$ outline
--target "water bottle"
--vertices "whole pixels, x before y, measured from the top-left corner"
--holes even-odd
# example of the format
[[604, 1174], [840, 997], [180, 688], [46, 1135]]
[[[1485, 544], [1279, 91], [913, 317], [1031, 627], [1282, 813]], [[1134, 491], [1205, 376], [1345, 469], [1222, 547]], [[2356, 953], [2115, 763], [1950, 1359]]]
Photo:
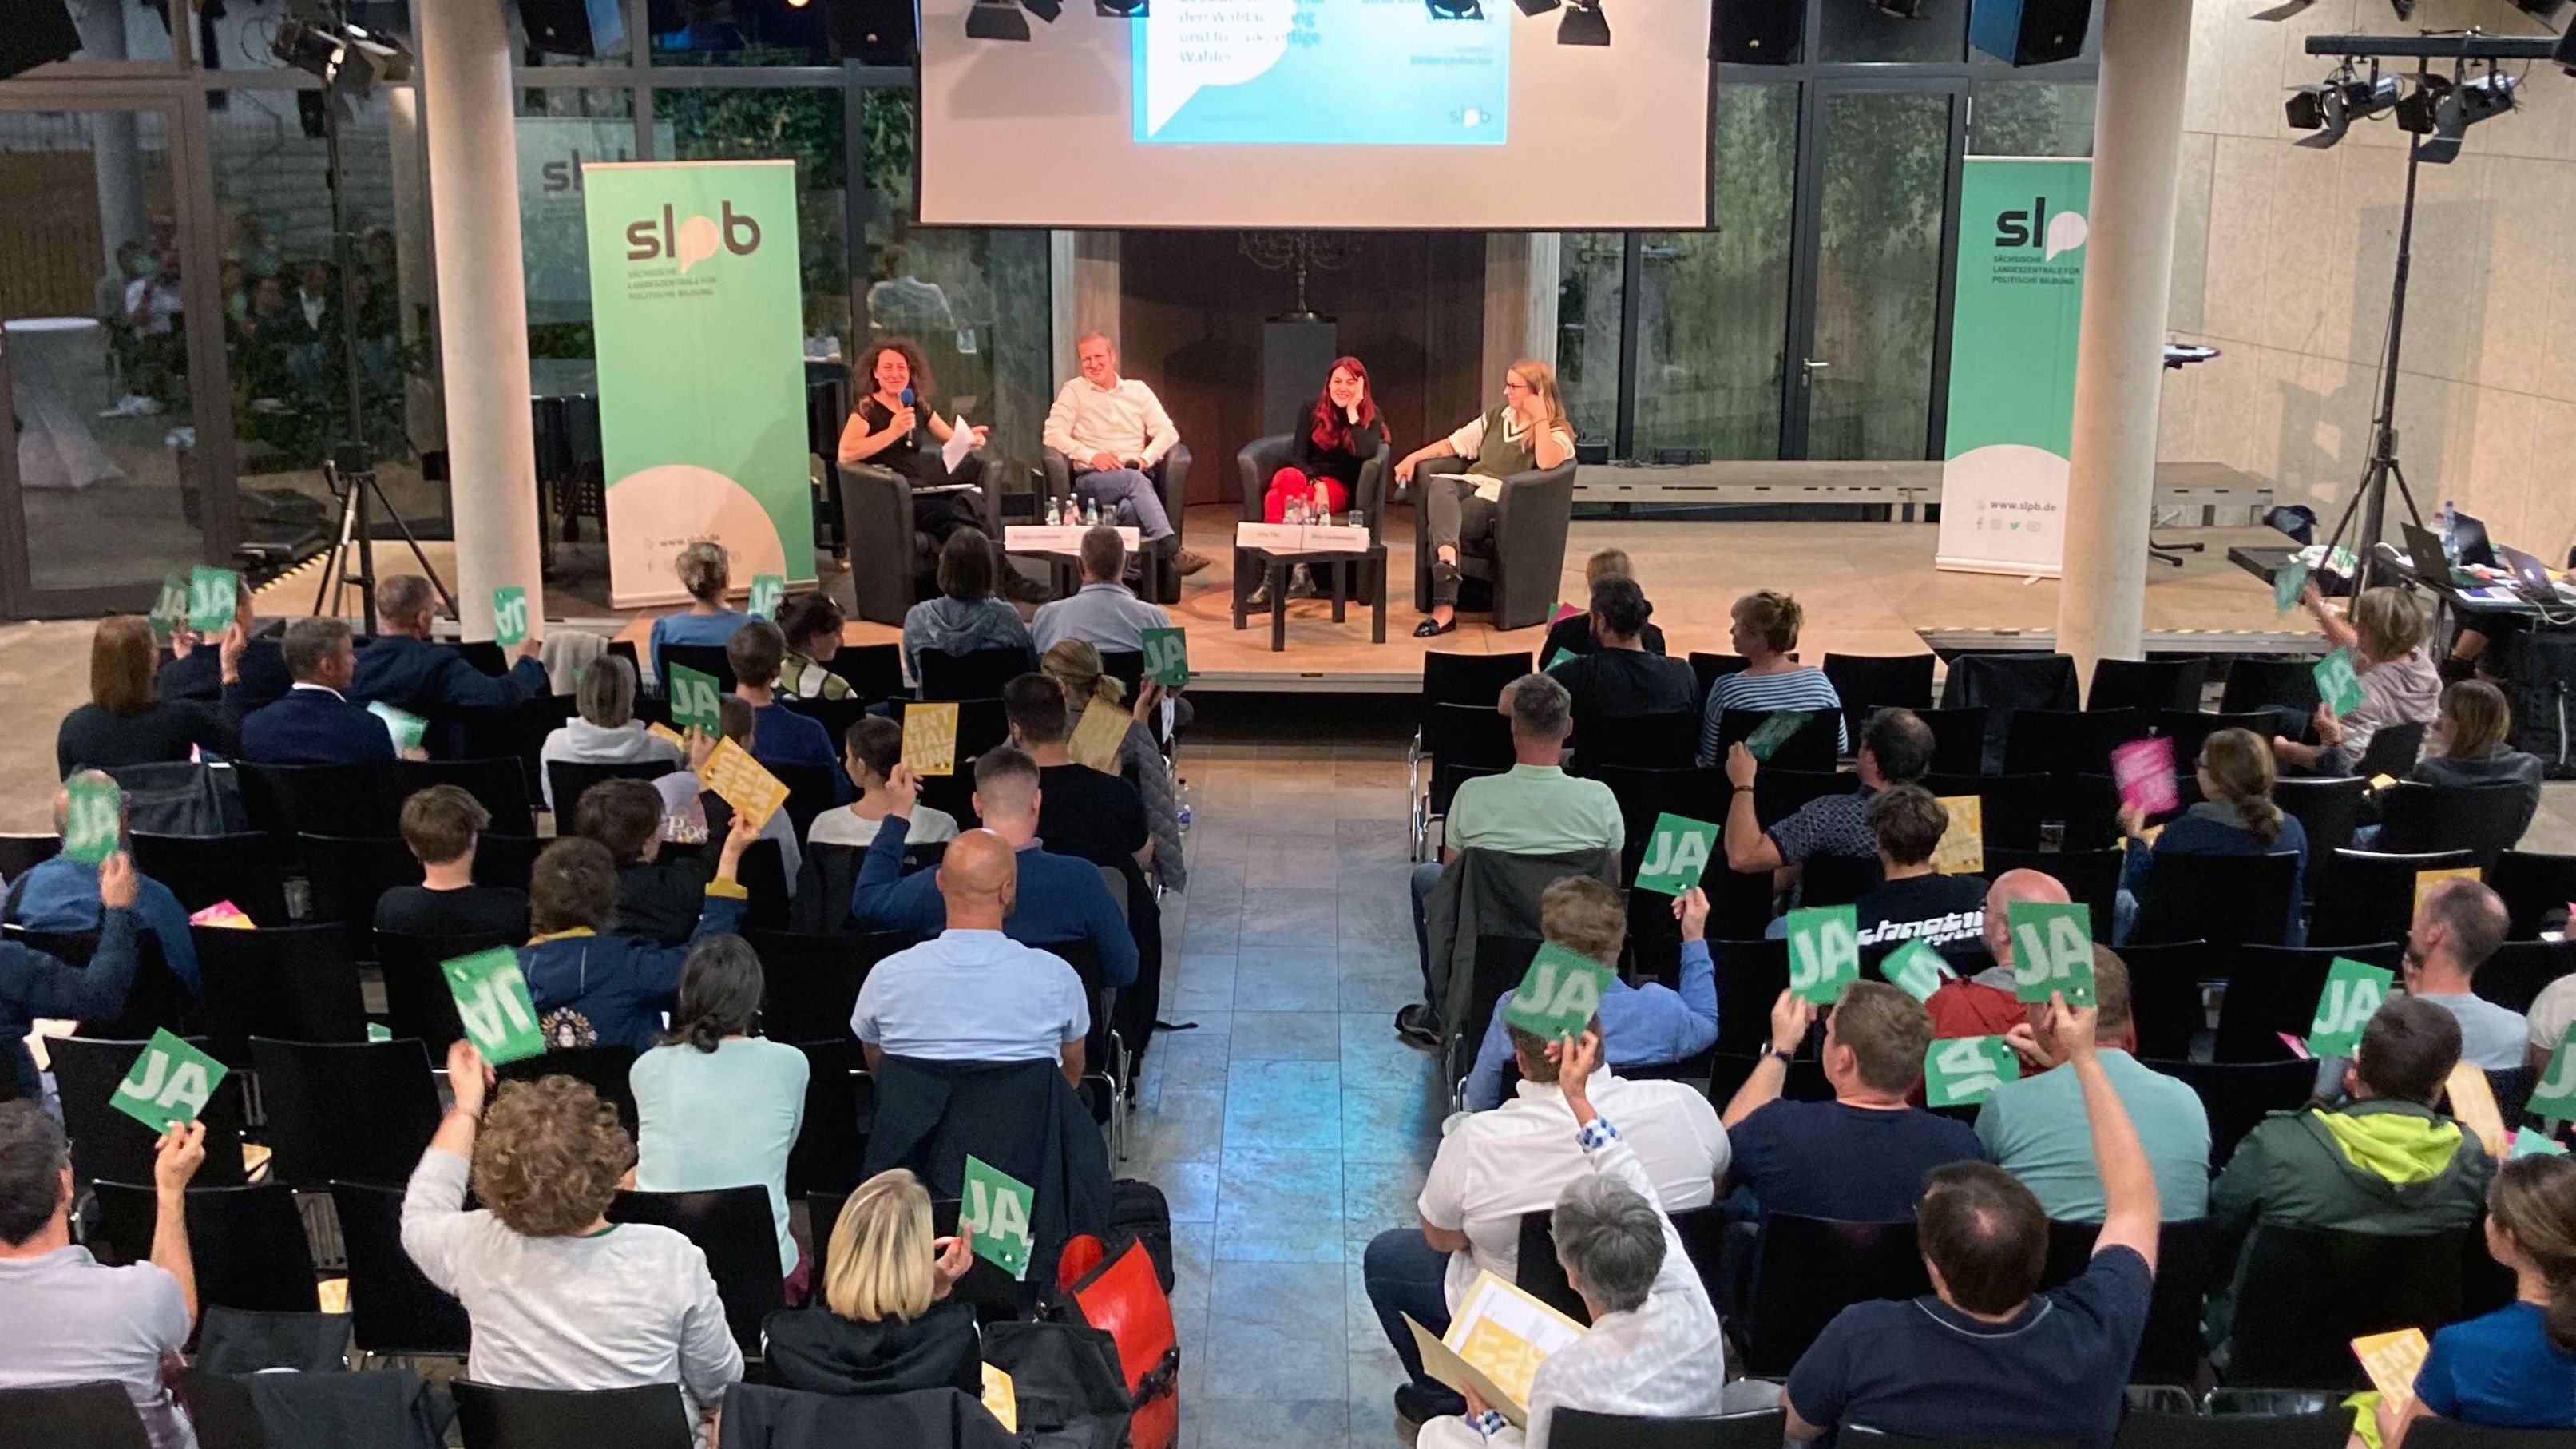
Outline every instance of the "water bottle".
[[1319, 525], [1329, 525], [1329, 496], [1323, 484], [1319, 481], [1312, 485], [1311, 515]]
[[1051, 498], [1048, 503], [1045, 521], [1049, 527], [1057, 527], [1062, 525], [1062, 501]]
[[2448, 563], [2455, 568], [2459, 564], [2460, 552], [2456, 537], [2456, 510], [2452, 500], [2445, 499], [2436, 517], [2435, 527], [2440, 540]]
[[1285, 500], [1283, 512], [1283, 522], [1290, 526], [1300, 526], [1304, 523], [1305, 504], [1303, 498], [1292, 494]]
[[1085, 512], [1084, 523], [1086, 527], [1098, 527], [1102, 521], [1100, 504], [1099, 499], [1095, 498], [1088, 501]]

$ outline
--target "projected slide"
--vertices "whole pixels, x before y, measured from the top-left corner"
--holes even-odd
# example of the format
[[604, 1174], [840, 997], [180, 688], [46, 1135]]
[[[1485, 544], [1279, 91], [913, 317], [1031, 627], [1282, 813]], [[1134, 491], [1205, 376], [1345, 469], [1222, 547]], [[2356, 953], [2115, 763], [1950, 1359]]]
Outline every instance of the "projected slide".
[[1421, 0], [1154, 0], [1150, 22], [1132, 25], [1134, 138], [1146, 143], [1506, 146], [1509, 137], [1511, 5], [1494, 3], [1482, 20], [1434, 19]]

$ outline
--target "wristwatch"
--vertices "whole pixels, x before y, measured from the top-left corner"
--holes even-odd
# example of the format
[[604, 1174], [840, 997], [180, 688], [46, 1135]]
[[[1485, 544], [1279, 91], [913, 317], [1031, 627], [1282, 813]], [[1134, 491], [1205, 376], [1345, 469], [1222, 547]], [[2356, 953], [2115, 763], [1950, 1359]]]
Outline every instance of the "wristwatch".
[[1785, 1070], [1793, 1064], [1794, 1056], [1794, 1050], [1782, 1050], [1774, 1048], [1767, 1054], [1772, 1058], [1778, 1061]]

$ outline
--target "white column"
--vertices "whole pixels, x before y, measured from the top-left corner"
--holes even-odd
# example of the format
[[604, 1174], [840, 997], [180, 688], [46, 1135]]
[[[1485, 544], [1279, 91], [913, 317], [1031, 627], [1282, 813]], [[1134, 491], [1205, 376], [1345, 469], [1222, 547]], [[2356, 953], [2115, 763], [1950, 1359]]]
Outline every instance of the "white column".
[[539, 536], [509, 44], [502, 6], [423, 0], [414, 7], [437, 263], [437, 285], [456, 545], [455, 587], [466, 638], [492, 637], [491, 591], [497, 586], [522, 585], [534, 615], [542, 618]]
[[1505, 369], [1528, 357], [1556, 364], [1562, 238], [1556, 233], [1491, 233], [1486, 240], [1485, 324], [1482, 354], [1485, 365], [1479, 380], [1479, 396], [1492, 396]]
[[[407, 349], [430, 340], [423, 308], [434, 292], [434, 248], [420, 136], [420, 99], [416, 87], [392, 86], [381, 91], [386, 106], [387, 140], [397, 262], [397, 310], [401, 341]], [[405, 385], [407, 432], [416, 448], [446, 447], [443, 412], [427, 379], [412, 376]]]
[[[149, 232], [143, 191], [136, 114], [129, 110], [106, 109], [89, 113], [96, 200], [105, 268], [121, 285], [133, 279], [118, 267], [116, 253], [121, 244], [144, 240]], [[76, 7], [73, 12], [85, 59], [96, 61], [124, 60], [129, 54], [125, 0], [106, 0]]]
[[2064, 563], [2056, 641], [2087, 680], [2097, 659], [2139, 657], [2170, 287], [2185, 83], [2191, 30], [2190, 0], [2109, 0], [2105, 7], [2088, 243], [2074, 412]]
[[1052, 355], [1057, 359], [1051, 385], [1076, 375], [1076, 344], [1082, 336], [1097, 332], [1119, 340], [1122, 300], [1120, 235], [1117, 231], [1056, 231], [1050, 232], [1053, 315]]

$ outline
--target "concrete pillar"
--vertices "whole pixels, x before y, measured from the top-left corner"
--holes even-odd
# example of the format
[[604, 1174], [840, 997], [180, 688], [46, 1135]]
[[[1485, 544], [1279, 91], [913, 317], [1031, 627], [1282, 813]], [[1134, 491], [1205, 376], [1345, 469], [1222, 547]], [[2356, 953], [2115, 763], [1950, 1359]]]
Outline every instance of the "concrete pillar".
[[[149, 230], [143, 191], [136, 112], [110, 109], [89, 113], [96, 199], [104, 268], [122, 284], [132, 279], [118, 268], [116, 254], [122, 244], [145, 239]], [[74, 16], [85, 59], [96, 61], [124, 60], [129, 54], [125, 0], [108, 1], [74, 7]]]
[[[406, 349], [431, 341], [426, 312], [434, 293], [434, 249], [420, 132], [418, 88], [398, 86], [383, 89], [396, 251], [399, 336]], [[405, 384], [407, 432], [418, 449], [445, 447], [444, 415], [435, 392], [426, 378], [413, 377]]]
[[2098, 658], [2139, 658], [2174, 237], [2186, 70], [2191, 32], [2190, 0], [2109, 0], [2105, 7], [2085, 288], [2083, 296], [2057, 643], [2087, 680]]
[[1503, 371], [1524, 358], [1535, 358], [1556, 364], [1562, 239], [1558, 233], [1491, 233], [1486, 239], [1485, 319], [1479, 394], [1487, 408], [1498, 394]]
[[448, 423], [456, 557], [453, 580], [466, 639], [492, 637], [491, 592], [503, 584], [525, 587], [533, 617], [542, 617], [539, 516], [534, 473], [529, 364], [508, 33], [501, 6], [419, 0], [414, 15], [436, 252], [441, 364]]
[[1076, 374], [1076, 345], [1081, 337], [1097, 331], [1117, 340], [1121, 331], [1122, 285], [1119, 232], [1113, 231], [1057, 231], [1050, 232], [1054, 375], [1050, 389]]

